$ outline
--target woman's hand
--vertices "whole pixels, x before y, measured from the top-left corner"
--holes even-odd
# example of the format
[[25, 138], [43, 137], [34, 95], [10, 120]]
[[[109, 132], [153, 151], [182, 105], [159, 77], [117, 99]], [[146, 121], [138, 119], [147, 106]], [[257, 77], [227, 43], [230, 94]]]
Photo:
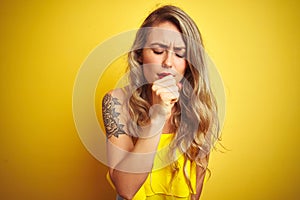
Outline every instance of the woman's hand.
[[[179, 91], [181, 88], [181, 83], [176, 83], [175, 77], [173, 75], [169, 75], [153, 82], [152, 89], [152, 103], [155, 108], [157, 104], [161, 109], [160, 111], [156, 111], [160, 113], [158, 114], [163, 114], [167, 119], [171, 114], [171, 112], [172, 108], [179, 98]], [[154, 109], [153, 113], [154, 111], [158, 109]]]

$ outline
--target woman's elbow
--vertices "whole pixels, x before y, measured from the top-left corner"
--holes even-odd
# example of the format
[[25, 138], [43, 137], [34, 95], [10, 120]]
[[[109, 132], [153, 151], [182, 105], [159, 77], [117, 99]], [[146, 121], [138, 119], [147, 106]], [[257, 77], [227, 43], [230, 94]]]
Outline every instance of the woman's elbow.
[[137, 192], [138, 192], [139, 189], [140, 188], [127, 183], [126, 185], [116, 185], [116, 191], [119, 195], [120, 196], [124, 199], [129, 200], [133, 199]]
[[122, 197], [122, 198], [126, 200], [130, 200], [134, 198], [132, 197], [134, 197], [136, 192], [134, 192], [126, 190], [127, 191], [123, 190], [117, 190], [118, 195]]

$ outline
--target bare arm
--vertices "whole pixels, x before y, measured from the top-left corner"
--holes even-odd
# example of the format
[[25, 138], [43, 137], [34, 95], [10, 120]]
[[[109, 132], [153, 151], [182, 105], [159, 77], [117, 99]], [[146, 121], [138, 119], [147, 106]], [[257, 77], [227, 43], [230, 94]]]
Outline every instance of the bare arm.
[[111, 179], [114, 184], [119, 195], [127, 199], [131, 199], [140, 188], [145, 181], [150, 171], [151, 172], [157, 148], [163, 128], [168, 117], [170, 117], [172, 108], [174, 105], [174, 99], [178, 99], [179, 95], [179, 89], [174, 78], [174, 77], [169, 76], [154, 82], [152, 88], [152, 101], [155, 105], [151, 107], [150, 120], [150, 124], [146, 127], [141, 128], [138, 134], [140, 135], [135, 144], [134, 144], [126, 126], [126, 122], [130, 119], [128, 111], [122, 109], [121, 102], [124, 102], [124, 93], [120, 92], [120, 90], [113, 92], [115, 94], [107, 94], [103, 100], [103, 117], [108, 139], [107, 142], [107, 149], [109, 168], [110, 166], [109, 172]]
[[134, 146], [131, 139], [128, 135], [120, 135], [119, 138], [113, 137], [109, 138], [108, 143], [108, 153], [110, 161], [110, 167], [109, 172], [112, 180], [117, 190], [118, 194], [124, 198], [128, 199], [132, 199], [133, 197], [145, 181], [149, 173], [152, 169], [156, 149], [159, 142], [161, 132], [154, 136], [147, 138], [139, 138]]
[[206, 173], [206, 172], [207, 171], [202, 168], [198, 166], [197, 165], [196, 172], [197, 172], [196, 179], [196, 194], [192, 195], [192, 200], [199, 200], [200, 198], [203, 187], [204, 178]]
[[[196, 194], [192, 195], [192, 200], [199, 200], [202, 192], [204, 179], [205, 177], [206, 171], [207, 170], [199, 166], [197, 166], [196, 169]], [[206, 157], [202, 159], [203, 164], [207, 166], [208, 165], [209, 155], [206, 156]]]
[[144, 132], [140, 133], [143, 137], [138, 139], [134, 145], [131, 137], [124, 131], [126, 124], [120, 115], [121, 109], [121, 105], [118, 98], [114, 97], [110, 94], [107, 94], [103, 100], [103, 118], [108, 139], [107, 142], [107, 150], [109, 166], [110, 167], [109, 172], [111, 179], [114, 184], [119, 195], [127, 199], [131, 199], [139, 189], [146, 179], [149, 173], [152, 169], [156, 149], [160, 139], [161, 132], [165, 122], [165, 116], [160, 115], [159, 110], [153, 109], [150, 125], [142, 130]]

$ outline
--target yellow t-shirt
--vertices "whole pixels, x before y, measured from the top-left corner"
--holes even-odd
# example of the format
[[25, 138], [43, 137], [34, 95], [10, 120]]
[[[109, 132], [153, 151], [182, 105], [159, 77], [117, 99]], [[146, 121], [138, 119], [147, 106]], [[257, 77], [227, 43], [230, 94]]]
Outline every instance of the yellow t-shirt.
[[[167, 156], [166, 151], [169, 145], [173, 138], [173, 134], [162, 134], [160, 140], [158, 147], [158, 152], [155, 157], [154, 164], [152, 171], [148, 176], [146, 180], [134, 197], [133, 200], [180, 200], [189, 200], [191, 194], [196, 192], [196, 164], [189, 161], [188, 160], [185, 168], [186, 172], [190, 179], [192, 184], [193, 192], [189, 188], [183, 172], [184, 160], [184, 156], [178, 154], [177, 165], [180, 168], [172, 180], [172, 167], [169, 163], [169, 165], [165, 165], [166, 159], [163, 157]], [[108, 173], [107, 178], [110, 183], [114, 187], [112, 183]]]

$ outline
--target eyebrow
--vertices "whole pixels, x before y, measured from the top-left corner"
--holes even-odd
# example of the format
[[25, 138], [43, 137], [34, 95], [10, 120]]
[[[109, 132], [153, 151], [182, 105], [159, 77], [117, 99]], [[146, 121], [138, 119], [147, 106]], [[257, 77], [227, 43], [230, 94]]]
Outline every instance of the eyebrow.
[[[168, 48], [169, 46], [163, 43], [158, 42], [154, 42], [150, 44], [150, 47], [157, 45], [163, 48]], [[174, 47], [174, 50], [184, 50], [187, 48], [184, 46], [177, 46], [179, 47]]]

